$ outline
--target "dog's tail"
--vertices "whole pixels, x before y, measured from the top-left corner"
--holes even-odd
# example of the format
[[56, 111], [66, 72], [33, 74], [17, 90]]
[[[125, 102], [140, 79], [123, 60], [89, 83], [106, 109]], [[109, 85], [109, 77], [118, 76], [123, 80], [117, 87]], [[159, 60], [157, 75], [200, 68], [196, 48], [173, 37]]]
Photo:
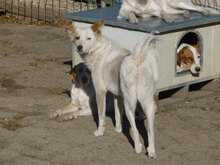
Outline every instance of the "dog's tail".
[[146, 65], [150, 66], [151, 71], [152, 69], [154, 81], [157, 82], [159, 73], [158, 70], [158, 65], [156, 53], [156, 42], [158, 39], [157, 37], [150, 33], [145, 36], [144, 41], [138, 42], [136, 46], [132, 55], [132, 59], [138, 62], [142, 62], [146, 63]]

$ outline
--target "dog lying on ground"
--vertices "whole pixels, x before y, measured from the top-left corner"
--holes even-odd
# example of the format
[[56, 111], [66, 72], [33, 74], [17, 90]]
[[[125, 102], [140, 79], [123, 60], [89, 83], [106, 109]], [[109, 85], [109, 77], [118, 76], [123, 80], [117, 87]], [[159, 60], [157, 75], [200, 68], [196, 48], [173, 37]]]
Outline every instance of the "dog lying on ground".
[[[69, 73], [69, 76], [72, 80], [72, 87], [70, 92], [71, 96], [71, 103], [68, 105], [61, 108], [57, 110], [49, 116], [52, 120], [52, 118], [56, 118], [62, 115], [65, 115], [63, 120], [71, 120], [76, 118], [79, 116], [90, 116], [96, 114], [97, 114], [97, 110], [95, 96], [95, 90], [92, 83], [91, 77], [91, 73], [88, 69], [86, 65], [83, 63], [79, 63], [72, 68]], [[113, 107], [112, 104], [113, 104], [111, 95], [109, 94], [107, 98], [106, 103], [107, 112], [112, 112]], [[145, 118], [144, 113], [143, 115], [141, 107], [137, 107], [137, 114], [136, 119], [140, 120]], [[158, 111], [158, 105], [156, 99], [155, 100], [155, 113], [159, 112]]]
[[102, 35], [101, 32], [104, 25], [104, 20], [94, 24], [89, 28], [83, 28], [77, 29], [74, 27], [68, 31], [72, 40], [77, 48], [77, 51], [91, 71], [94, 86], [96, 93], [96, 97], [98, 109], [99, 123], [98, 128], [94, 133], [96, 137], [104, 134], [105, 126], [105, 101], [107, 91], [110, 91], [114, 96], [116, 127], [117, 132], [122, 132], [121, 121], [122, 109], [121, 96], [123, 96], [126, 115], [131, 125], [135, 146], [135, 151], [140, 154], [142, 147], [139, 138], [139, 134], [135, 122], [135, 110], [137, 102], [139, 101], [148, 120], [148, 126], [149, 146], [147, 149], [149, 158], [156, 158], [154, 142], [154, 129], [153, 131], [155, 109], [154, 98], [154, 86], [158, 77], [158, 72], [154, 48], [155, 44], [155, 38], [151, 35], [148, 36], [144, 42], [140, 42], [136, 47], [133, 53], [121, 47], [114, 41]]
[[79, 116], [91, 116], [93, 111], [92, 110], [95, 105], [95, 92], [91, 79], [91, 73], [88, 69], [84, 63], [80, 63], [77, 65], [70, 71], [69, 75], [72, 80], [71, 97], [71, 103], [63, 108], [59, 109], [50, 115], [50, 118], [56, 118], [61, 115], [65, 114], [69, 114], [65, 116], [64, 120], [70, 120]]
[[138, 23], [139, 21], [138, 17], [144, 18], [154, 16], [161, 18], [166, 22], [168, 23], [172, 23], [174, 22], [174, 18], [173, 18], [169, 15], [175, 15], [180, 14], [184, 16], [184, 17], [188, 17], [190, 16], [190, 12], [188, 11], [192, 11], [199, 12], [206, 16], [209, 16], [211, 11], [214, 14], [219, 13], [215, 10], [213, 10], [209, 8], [208, 9], [197, 5], [197, 6], [193, 4], [191, 0], [123, 0], [123, 2], [120, 9], [119, 14], [117, 18], [120, 20], [122, 19], [126, 19], [130, 21], [130, 23]]
[[199, 46], [198, 42], [197, 45], [193, 45], [193, 46], [189, 44], [183, 43], [178, 47], [177, 52], [177, 73], [185, 71], [190, 70], [192, 74], [197, 74], [201, 71], [200, 60], [200, 53]]

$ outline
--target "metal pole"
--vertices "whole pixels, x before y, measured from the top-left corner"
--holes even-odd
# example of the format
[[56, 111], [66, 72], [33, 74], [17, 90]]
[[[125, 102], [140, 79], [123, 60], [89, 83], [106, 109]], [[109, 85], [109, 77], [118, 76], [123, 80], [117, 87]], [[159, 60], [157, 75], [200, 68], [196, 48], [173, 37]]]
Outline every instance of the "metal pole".
[[52, 0], [52, 21], [53, 23], [54, 15], [54, 0]]
[[33, 5], [33, 0], [31, 2], [31, 25], [32, 23], [32, 17], [33, 11], [32, 13]]
[[13, 0], [11, 0], [11, 16], [13, 13]]
[[39, 11], [40, 7], [40, 2], [38, 2], [38, 10], [37, 14], [38, 13], [37, 19], [39, 22], [39, 17], [40, 9]]
[[26, 0], [24, 0], [24, 20], [26, 16]]
[[19, 9], [20, 1], [21, 0], [18, 0], [17, 4], [18, 8], [17, 16], [19, 17], [19, 11], [20, 7]]
[[68, 0], [66, 0], [66, 13], [68, 13]]
[[4, 2], [4, 12], [5, 14], [7, 10], [6, 7], [7, 9], [7, 4], [6, 0]]
[[60, 20], [60, 10], [61, 4], [60, 0], [59, 1], [59, 13], [58, 11], [59, 17], [59, 22]]
[[101, 0], [96, 0], [97, 4], [97, 7], [100, 8], [101, 8]]
[[46, 11], [47, 7], [47, 0], [46, 0], [45, 5], [45, 23], [46, 21], [46, 16], [47, 12], [46, 14], [47, 10]]

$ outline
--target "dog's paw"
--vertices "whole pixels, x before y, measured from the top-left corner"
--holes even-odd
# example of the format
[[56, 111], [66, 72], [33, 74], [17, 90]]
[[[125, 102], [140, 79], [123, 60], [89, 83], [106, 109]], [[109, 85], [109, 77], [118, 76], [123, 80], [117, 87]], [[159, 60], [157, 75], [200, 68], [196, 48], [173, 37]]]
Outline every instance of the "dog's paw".
[[148, 157], [152, 159], [156, 159], [156, 156], [155, 149], [151, 149], [148, 147], [147, 149]]
[[50, 119], [54, 119], [58, 117], [59, 115], [59, 111], [58, 113], [57, 111], [49, 115], [49, 117]]
[[170, 24], [174, 23], [174, 19], [172, 17], [168, 16], [164, 16], [163, 19], [164, 19], [166, 23]]
[[140, 21], [139, 20], [135, 15], [134, 13], [130, 13], [129, 17], [130, 21], [129, 22], [133, 24], [136, 24]]
[[115, 127], [115, 131], [118, 133], [121, 133], [122, 131], [122, 127], [123, 126], [119, 125]]
[[191, 0], [194, 5], [198, 5], [197, 2], [197, 0]]
[[202, 11], [202, 14], [205, 16], [210, 16], [210, 11], [205, 9]]
[[103, 136], [104, 134], [104, 132], [105, 128], [103, 126], [102, 128], [98, 128], [94, 133], [94, 134], [96, 137], [99, 136]]
[[183, 17], [187, 18], [190, 17], [190, 12], [186, 10], [184, 10], [183, 15]]
[[135, 145], [135, 152], [137, 153], [141, 153], [142, 149], [142, 144], [140, 143], [136, 144]]

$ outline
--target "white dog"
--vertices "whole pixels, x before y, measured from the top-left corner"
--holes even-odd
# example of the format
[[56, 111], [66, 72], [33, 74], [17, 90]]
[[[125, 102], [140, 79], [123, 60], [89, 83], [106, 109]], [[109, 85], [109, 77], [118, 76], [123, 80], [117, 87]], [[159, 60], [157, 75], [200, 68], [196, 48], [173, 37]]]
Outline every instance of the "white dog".
[[139, 135], [135, 123], [135, 110], [137, 101], [140, 102], [148, 120], [149, 147], [147, 149], [150, 158], [156, 158], [154, 142], [154, 131], [153, 131], [155, 107], [154, 102], [154, 85], [158, 77], [155, 56], [155, 51], [153, 50], [154, 42], [154, 37], [150, 36], [143, 42], [141, 42], [137, 45], [133, 54], [127, 50], [122, 48], [115, 42], [102, 35], [101, 30], [104, 25], [103, 19], [102, 21], [94, 24], [89, 28], [73, 29], [69, 31], [70, 37], [75, 44], [78, 52], [89, 68], [92, 74], [92, 78], [96, 93], [96, 98], [98, 107], [99, 121], [98, 130], [94, 131], [95, 136], [104, 135], [105, 111], [105, 100], [107, 91], [109, 91], [115, 95], [115, 104], [116, 132], [122, 132], [121, 123], [121, 115], [120, 110], [122, 110], [121, 105], [117, 106], [119, 102], [121, 94], [123, 95], [125, 102], [124, 102], [126, 114], [131, 126], [134, 138], [135, 150], [137, 153], [141, 152], [142, 146], [139, 139]]
[[213, 10], [207, 9], [203, 7], [194, 5], [191, 0], [123, 0], [120, 11], [119, 12], [118, 18], [119, 20], [123, 19], [127, 19], [132, 23], [138, 23], [139, 21], [138, 17], [144, 18], [147, 17], [155, 16], [161, 18], [166, 22], [169, 23], [173, 23], [175, 19], [170, 16], [170, 15], [174, 15], [179, 14], [183, 15], [184, 17], [188, 17], [190, 16], [190, 12], [188, 11], [192, 11], [199, 12], [206, 16], [209, 16], [211, 11], [215, 13]]

